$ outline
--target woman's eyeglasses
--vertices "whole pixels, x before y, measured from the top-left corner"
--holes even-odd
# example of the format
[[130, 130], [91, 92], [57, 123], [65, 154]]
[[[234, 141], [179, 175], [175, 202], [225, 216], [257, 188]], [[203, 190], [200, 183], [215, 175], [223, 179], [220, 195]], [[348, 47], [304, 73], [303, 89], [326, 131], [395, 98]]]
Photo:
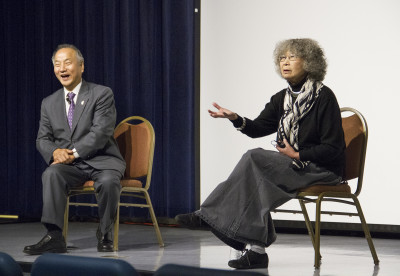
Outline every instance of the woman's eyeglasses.
[[289, 55], [291, 56], [279, 56], [279, 61], [282, 62], [286, 61], [287, 57], [289, 60], [290, 61], [294, 61], [298, 58], [294, 55]]
[[271, 143], [274, 147], [276, 147], [285, 148], [285, 144], [281, 141], [272, 140]]

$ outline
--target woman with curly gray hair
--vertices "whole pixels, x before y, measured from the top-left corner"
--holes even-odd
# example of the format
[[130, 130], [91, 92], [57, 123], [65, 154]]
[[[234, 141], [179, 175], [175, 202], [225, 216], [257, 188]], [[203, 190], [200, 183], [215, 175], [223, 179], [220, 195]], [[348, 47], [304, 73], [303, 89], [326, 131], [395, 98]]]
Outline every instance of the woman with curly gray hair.
[[[262, 268], [268, 267], [269, 260], [265, 249], [277, 239], [270, 211], [295, 197], [297, 190], [315, 184], [337, 185], [341, 182], [344, 165], [344, 153], [345, 145], [339, 105], [333, 92], [322, 83], [326, 73], [327, 64], [322, 48], [313, 39], [291, 39], [277, 43], [274, 53], [274, 59], [277, 71], [287, 82], [288, 86], [271, 97], [258, 117], [253, 120], [243, 117], [214, 103], [215, 111], [208, 110], [212, 118], [228, 118], [237, 129], [247, 136], [254, 138], [261, 137], [276, 133], [275, 151], [266, 150], [259, 148], [250, 150], [245, 153], [227, 180], [219, 184], [204, 202], [199, 210], [193, 213], [179, 215], [175, 218], [180, 225], [191, 229], [206, 226], [220, 239], [233, 248], [244, 252], [239, 259], [229, 261], [228, 266], [239, 269]], [[245, 250], [248, 244], [251, 250]]]

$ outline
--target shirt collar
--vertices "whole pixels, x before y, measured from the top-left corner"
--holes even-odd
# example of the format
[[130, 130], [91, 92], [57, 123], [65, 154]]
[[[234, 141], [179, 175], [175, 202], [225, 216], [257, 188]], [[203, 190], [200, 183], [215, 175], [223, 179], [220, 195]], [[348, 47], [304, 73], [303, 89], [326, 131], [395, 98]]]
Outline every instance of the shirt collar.
[[75, 102], [78, 97], [78, 94], [80, 90], [82, 83], [82, 79], [81, 82], [72, 90], [74, 91], [68, 91], [64, 86], [64, 90], [65, 98], [67, 97], [68, 93], [73, 92], [75, 94], [74, 101]]

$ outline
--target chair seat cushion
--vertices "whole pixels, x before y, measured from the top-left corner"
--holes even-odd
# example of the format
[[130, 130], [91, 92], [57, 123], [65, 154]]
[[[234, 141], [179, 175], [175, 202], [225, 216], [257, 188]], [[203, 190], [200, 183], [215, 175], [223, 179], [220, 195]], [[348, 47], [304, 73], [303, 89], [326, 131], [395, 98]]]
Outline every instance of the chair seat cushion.
[[93, 187], [94, 185], [94, 181], [92, 180], [88, 180], [90, 181], [86, 181], [83, 186], [84, 187]]
[[138, 180], [132, 179], [122, 179], [121, 182], [121, 186], [124, 187], [133, 187], [142, 188], [143, 186], [142, 182]]
[[335, 185], [314, 185], [309, 187], [303, 188], [298, 190], [298, 192], [320, 193], [325, 192], [340, 192], [351, 193], [351, 189], [349, 185], [346, 183], [341, 183], [343, 184]]
[[[143, 186], [142, 182], [138, 180], [130, 179], [122, 179], [121, 182], [121, 186], [124, 187], [135, 187], [142, 188]], [[94, 183], [94, 181], [93, 180], [89, 180], [84, 183], [83, 187], [93, 187]]]

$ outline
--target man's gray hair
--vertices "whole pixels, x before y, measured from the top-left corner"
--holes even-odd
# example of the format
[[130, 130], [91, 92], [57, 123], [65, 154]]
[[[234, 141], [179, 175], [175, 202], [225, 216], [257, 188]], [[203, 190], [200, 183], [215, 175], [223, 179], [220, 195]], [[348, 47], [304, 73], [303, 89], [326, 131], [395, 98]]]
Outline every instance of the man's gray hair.
[[73, 49], [76, 53], [77, 58], [81, 65], [82, 63], [83, 65], [84, 60], [83, 56], [79, 49], [75, 46], [71, 44], [61, 44], [57, 46], [57, 47], [54, 51], [52, 57], [52, 61], [54, 66], [55, 60], [55, 56], [56, 54], [60, 49], [69, 48]]
[[276, 70], [280, 76], [281, 75], [280, 68], [280, 61], [279, 56], [286, 55], [287, 51], [288, 51], [304, 60], [303, 68], [307, 73], [309, 79], [317, 81], [323, 81], [325, 77], [327, 70], [327, 61], [325, 57], [323, 49], [319, 45], [316, 41], [308, 38], [304, 38], [302, 39], [291, 39], [278, 42], [275, 49], [273, 54]]

